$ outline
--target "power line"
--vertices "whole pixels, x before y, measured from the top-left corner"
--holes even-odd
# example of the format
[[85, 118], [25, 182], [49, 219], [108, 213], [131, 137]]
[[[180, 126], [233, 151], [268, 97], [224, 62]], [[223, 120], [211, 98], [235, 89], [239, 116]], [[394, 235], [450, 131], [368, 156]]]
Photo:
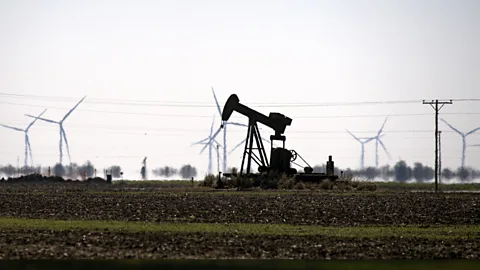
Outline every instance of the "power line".
[[[145, 106], [168, 107], [217, 107], [213, 102], [195, 102], [173, 101], [166, 101], [138, 100], [136, 101], [130, 100], [88, 98], [85, 102], [87, 103], [98, 104], [124, 105], [135, 106]], [[423, 100], [391, 100], [389, 101], [369, 101], [347, 102], [317, 103], [304, 103], [292, 102], [284, 103], [280, 102], [262, 103], [247, 103], [259, 107], [313, 107], [346, 106], [373, 105], [382, 105], [405, 104], [416, 104]], [[76, 100], [76, 98], [66, 97], [45, 96], [20, 94], [0, 93], [0, 96], [14, 98], [18, 98], [40, 100], [67, 101]], [[480, 99], [457, 99], [454, 101], [480, 101]]]
[[[115, 130], [119, 130], [126, 131], [133, 134], [149, 132], [175, 133], [183, 132], [187, 133], [196, 132], [205, 132], [205, 129], [174, 128], [170, 128], [166, 129], [135, 126], [130, 127], [120, 126], [110, 125], [112, 126], [104, 125], [84, 125], [66, 124], [65, 127], [77, 129], [83, 129], [86, 131], [93, 129], [107, 129], [108, 131]], [[303, 130], [299, 131], [295, 130], [292, 130], [287, 133], [292, 134], [348, 134], [343, 130]], [[384, 133], [429, 133], [434, 131], [432, 130], [415, 130], [385, 130]], [[247, 130], [236, 129], [232, 129], [228, 132], [233, 133], [245, 133]], [[379, 131], [373, 130], [366, 130], [362, 131], [351, 131], [357, 133], [375, 133]], [[47, 126], [45, 123], [45, 126], [38, 126], [35, 128], [46, 129], [58, 129], [54, 126]], [[11, 125], [17, 124], [20, 122], [12, 122], [3, 123]], [[454, 133], [454, 131], [442, 131], [445, 133]], [[149, 133], [154, 134], [156, 133]]]
[[[398, 114], [376, 114], [354, 115], [343, 115], [321, 116], [292, 116], [292, 118], [299, 119], [322, 119], [345, 118], [360, 118], [383, 117], [405, 117], [428, 116], [432, 115], [428, 113], [400, 113]], [[212, 115], [185, 114], [172, 114], [150, 113], [131, 112], [113, 111], [102, 110], [82, 109], [79, 108], [75, 111], [95, 112], [102, 113], [118, 114], [133, 115], [151, 116], [168, 117], [177, 117], [200, 118], [207, 118], [211, 119]], [[19, 103], [5, 102], [0, 102], [0, 104], [5, 104], [12, 105], [33, 107], [53, 109], [67, 110], [71, 109], [64, 107], [48, 106], [44, 106], [32, 104]], [[458, 112], [456, 113], [444, 113], [444, 115], [480, 115], [480, 112]], [[245, 119], [245, 117], [237, 116], [232, 116], [231, 118], [241, 119]]]

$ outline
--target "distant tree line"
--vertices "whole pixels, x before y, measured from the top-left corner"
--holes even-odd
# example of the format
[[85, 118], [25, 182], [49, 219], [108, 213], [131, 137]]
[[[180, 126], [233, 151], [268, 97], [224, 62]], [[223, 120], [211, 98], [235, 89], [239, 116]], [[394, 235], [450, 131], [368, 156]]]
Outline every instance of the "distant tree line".
[[189, 179], [197, 176], [197, 170], [194, 166], [187, 164], [188, 165], [184, 165], [179, 169], [169, 166], [159, 167], [152, 170], [152, 172], [155, 176], [160, 177], [168, 177], [166, 178], [172, 177], [176, 175], [180, 176], [183, 179]]
[[[405, 182], [409, 181], [422, 182], [434, 180], [434, 168], [424, 165], [420, 162], [416, 162], [410, 167], [405, 161], [401, 160], [396, 163], [393, 167], [386, 165], [379, 168], [372, 167], [368, 167], [362, 170], [342, 169], [335, 167], [335, 174], [340, 175], [341, 171], [347, 176], [357, 177], [369, 180], [377, 179], [392, 180], [399, 182]], [[87, 161], [82, 164], [73, 163], [66, 165], [58, 163], [50, 167], [43, 167], [39, 166], [35, 167], [25, 166], [18, 168], [11, 165], [0, 166], [0, 175], [8, 177], [14, 177], [20, 174], [23, 175], [35, 173], [46, 175], [58, 176], [66, 178], [77, 179], [82, 178], [83, 173], [87, 178], [91, 178], [97, 175], [103, 177], [104, 171], [97, 172], [94, 165], [91, 161]], [[153, 176], [171, 178], [169, 177], [179, 176], [183, 179], [189, 179], [193, 177], [197, 177], [197, 170], [193, 165], [186, 164], [177, 169], [171, 166], [165, 166], [156, 168], [152, 170]], [[480, 170], [468, 167], [454, 169], [446, 168], [442, 169], [441, 175], [443, 180], [459, 179], [460, 181], [465, 182], [480, 178]], [[114, 178], [120, 178], [122, 175], [122, 168], [118, 165], [113, 165], [107, 168], [107, 172]], [[326, 172], [326, 165], [318, 165], [313, 167], [314, 172]], [[146, 159], [144, 159], [142, 169], [142, 177], [146, 177]], [[227, 171], [237, 170], [234, 167]]]
[[[416, 182], [424, 182], [433, 180], [435, 176], [434, 168], [426, 166], [419, 162], [415, 162], [411, 168], [405, 161], [401, 160], [396, 163], [393, 167], [386, 165], [379, 168], [372, 167], [368, 167], [362, 170], [342, 169], [335, 167], [334, 170], [335, 175], [339, 175], [343, 172], [344, 176], [351, 176], [369, 180], [380, 178], [386, 181], [391, 180], [399, 182], [415, 181]], [[463, 168], [459, 168], [455, 170], [448, 168], [442, 169], [441, 176], [443, 180], [451, 180], [456, 178], [464, 182], [480, 178], [480, 170], [467, 167]], [[326, 164], [321, 165], [317, 165], [313, 167], [313, 172], [318, 173], [326, 173]], [[239, 169], [232, 167], [226, 171], [237, 173]], [[303, 173], [303, 169], [299, 169], [299, 173]]]
[[[379, 168], [372, 167], [368, 167], [362, 170], [353, 170], [349, 168], [344, 170], [341, 170], [339, 168], [335, 168], [335, 174], [340, 175], [341, 171], [346, 175], [372, 180], [378, 178], [389, 180], [391, 179], [398, 182], [414, 181], [419, 183], [433, 180], [435, 176], [435, 171], [432, 167], [424, 165], [419, 162], [414, 162], [413, 167], [408, 165], [405, 161], [400, 160], [392, 167], [389, 165], [385, 165]], [[441, 176], [443, 180], [459, 179], [460, 181], [464, 182], [480, 178], [480, 170], [468, 167], [461, 168], [461, 167], [454, 170], [447, 168], [443, 168], [441, 172]], [[326, 170], [325, 165], [318, 165], [313, 167], [314, 172], [325, 172]]]
[[[19, 168], [9, 165], [4, 166], [0, 165], [0, 176], [11, 177], [36, 173], [44, 175], [48, 175], [74, 179], [80, 179], [85, 174], [85, 178], [91, 178], [97, 176], [103, 177], [104, 171], [97, 172], [94, 165], [91, 161], [87, 161], [83, 164], [72, 163], [65, 165], [58, 163], [53, 166], [48, 167], [43, 167], [39, 166], [35, 167], [25, 166]], [[168, 177], [179, 176], [184, 179], [189, 179], [198, 175], [197, 170], [194, 166], [187, 164], [177, 169], [173, 167], [169, 166], [160, 167], [152, 170], [153, 174], [158, 177]], [[122, 178], [122, 168], [118, 165], [113, 165], [106, 169], [107, 173], [112, 175], [112, 178]], [[142, 163], [141, 175], [142, 179], [147, 179], [146, 157]]]
[[[73, 163], [65, 165], [58, 163], [53, 166], [48, 167], [44, 167], [38, 166], [37, 167], [25, 166], [18, 168], [11, 165], [1, 166], [0, 164], [0, 175], [3, 175], [7, 177], [15, 177], [19, 175], [24, 175], [36, 173], [38, 174], [56, 176], [67, 178], [76, 179], [82, 178], [83, 174], [87, 178], [95, 177], [97, 172], [95, 167], [91, 161], [86, 161], [85, 163], [80, 165], [76, 163]], [[107, 172], [112, 174], [113, 178], [121, 178], [121, 167], [117, 165], [113, 165], [107, 168]], [[104, 171], [99, 172], [99, 176], [103, 176]]]

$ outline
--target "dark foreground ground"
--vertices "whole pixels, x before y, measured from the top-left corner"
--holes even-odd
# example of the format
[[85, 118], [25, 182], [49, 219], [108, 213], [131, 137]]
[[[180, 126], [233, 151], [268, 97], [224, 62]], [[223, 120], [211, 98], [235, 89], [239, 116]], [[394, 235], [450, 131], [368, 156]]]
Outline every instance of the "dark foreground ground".
[[5, 259], [39, 258], [44, 259], [62, 258], [89, 259], [119, 259], [123, 258], [152, 259], [213, 259], [331, 259], [480, 259], [480, 239], [429, 239], [390, 237], [368, 238], [347, 238], [318, 236], [264, 235], [260, 237], [256, 235], [242, 235], [227, 233], [171, 233], [165, 232], [145, 233], [141, 232], [131, 233], [100, 231], [95, 232], [80, 230], [52, 231], [47, 230], [3, 230], [0, 234], [0, 258]]
[[133, 259], [173, 259], [184, 258], [207, 259], [420, 259], [480, 259], [480, 194], [443, 194], [400, 192], [289, 192], [285, 193], [273, 192], [139, 192], [117, 191], [105, 189], [68, 191], [44, 188], [40, 191], [20, 189], [16, 190], [14, 186], [0, 187], [0, 218], [30, 219], [29, 224], [36, 224], [32, 219], [60, 220], [97, 221], [115, 221], [186, 224], [241, 224], [246, 228], [251, 224], [278, 224], [323, 226], [333, 228], [349, 227], [353, 228], [372, 227], [398, 228], [408, 226], [423, 228], [449, 226], [464, 226], [472, 232], [460, 236], [413, 234], [406, 236], [397, 233], [349, 237], [330, 235], [294, 235], [287, 233], [278, 235], [223, 232], [151, 231], [128, 231], [108, 230], [92, 225], [91, 229], [48, 228], [4, 226], [0, 228], [0, 259], [51, 258], [80, 259], [87, 258], [109, 259], [114, 258]]

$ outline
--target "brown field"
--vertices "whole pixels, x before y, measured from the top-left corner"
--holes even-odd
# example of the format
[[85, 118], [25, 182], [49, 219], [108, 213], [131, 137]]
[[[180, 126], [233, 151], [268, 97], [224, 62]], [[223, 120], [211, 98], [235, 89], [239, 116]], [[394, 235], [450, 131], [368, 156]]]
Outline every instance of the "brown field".
[[480, 259], [480, 193], [426, 193], [371, 191], [216, 191], [209, 188], [144, 185], [135, 187], [127, 185], [66, 185], [61, 183], [39, 184], [4, 184], [0, 185], [0, 259], [31, 258], [196, 258], [207, 259], [218, 258], [239, 259], [258, 258], [281, 259], [420, 259], [447, 258]]

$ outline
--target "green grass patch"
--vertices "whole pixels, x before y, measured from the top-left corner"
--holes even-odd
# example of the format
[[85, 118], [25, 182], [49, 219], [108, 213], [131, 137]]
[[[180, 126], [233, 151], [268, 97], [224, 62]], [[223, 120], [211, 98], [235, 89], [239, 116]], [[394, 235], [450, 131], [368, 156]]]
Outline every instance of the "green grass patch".
[[[373, 238], [378, 237], [415, 237], [440, 239], [455, 238], [480, 238], [480, 225], [470, 226], [449, 226], [445, 227], [441, 226], [428, 227], [414, 226], [392, 227], [333, 227], [311, 226], [298, 226], [286, 224], [225, 224], [203, 223], [156, 223], [112, 221], [61, 220], [39, 219], [6, 218], [0, 218], [0, 229], [39, 229], [62, 230], [103, 230], [137, 232], [166, 232], [189, 233], [197, 232], [216, 233], [229, 233], [257, 235], [322, 235], [332, 237], [352, 237], [356, 238], [363, 237]], [[192, 215], [191, 220], [196, 219]]]
[[[116, 180], [112, 181], [112, 186], [156, 186], [163, 187], [161, 186], [172, 187], [185, 187], [192, 186], [192, 181], [190, 180]], [[193, 185], [198, 185], [200, 181], [196, 180], [198, 181], [194, 181]]]
[[[413, 190], [432, 191], [436, 188], [434, 183], [412, 183], [390, 182], [374, 182], [379, 189], [384, 189], [396, 191], [397, 190]], [[480, 190], [480, 183], [461, 183], [459, 184], [439, 184], [439, 191], [476, 191]]]
[[[174, 188], [189, 187], [193, 186], [190, 180], [116, 180], [112, 182], [114, 187], [119, 186], [124, 186], [128, 187], [131, 186], [154, 187], [169, 187]], [[395, 191], [408, 190], [419, 190], [430, 191], [434, 190], [434, 183], [419, 183], [411, 182], [407, 183], [395, 182], [380, 182], [358, 181], [354, 181], [352, 182], [365, 183], [370, 183], [376, 185], [378, 189], [383, 189]], [[467, 191], [476, 191], [480, 190], [480, 183], [462, 183], [458, 184], [439, 184], [439, 189], [445, 191], [458, 191], [462, 190]], [[193, 185], [197, 186], [201, 181], [195, 180]]]

